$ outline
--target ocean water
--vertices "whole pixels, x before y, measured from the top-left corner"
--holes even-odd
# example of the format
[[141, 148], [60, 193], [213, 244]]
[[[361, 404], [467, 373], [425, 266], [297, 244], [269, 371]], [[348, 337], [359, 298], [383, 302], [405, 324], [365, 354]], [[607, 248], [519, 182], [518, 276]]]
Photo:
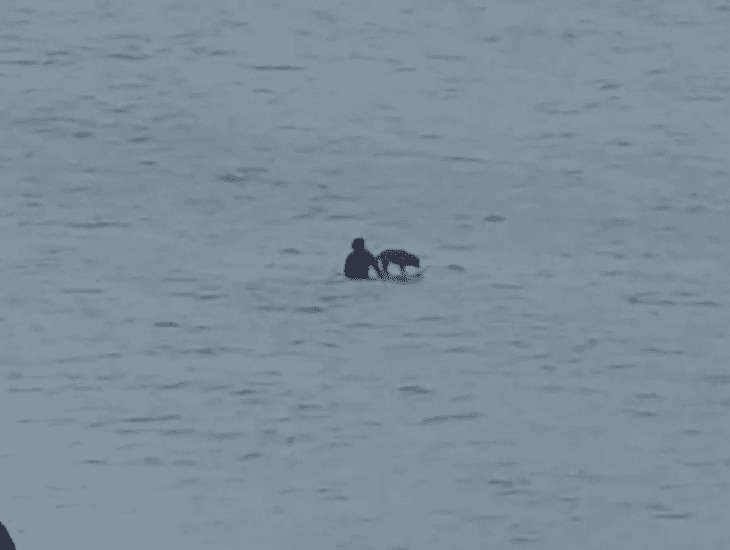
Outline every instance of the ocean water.
[[[730, 440], [729, 303], [730, 2], [651, 0], [348, 1], [13, 0], [0, 8], [0, 513], [19, 550], [48, 548], [458, 550], [495, 548], [632, 549], [724, 549], [730, 545]], [[351, 241], [361, 235], [371, 251], [400, 246], [420, 255], [428, 271], [417, 285], [347, 282], [340, 272]]]

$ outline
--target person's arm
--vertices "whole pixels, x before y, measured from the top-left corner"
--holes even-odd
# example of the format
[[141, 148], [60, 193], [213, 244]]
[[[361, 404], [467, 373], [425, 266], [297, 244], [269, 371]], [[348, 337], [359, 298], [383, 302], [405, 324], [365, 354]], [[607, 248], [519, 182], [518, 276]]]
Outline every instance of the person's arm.
[[381, 270], [377, 260], [374, 255], [370, 254], [371, 260], [371, 265], [374, 267], [379, 278], [383, 279], [383, 274]]

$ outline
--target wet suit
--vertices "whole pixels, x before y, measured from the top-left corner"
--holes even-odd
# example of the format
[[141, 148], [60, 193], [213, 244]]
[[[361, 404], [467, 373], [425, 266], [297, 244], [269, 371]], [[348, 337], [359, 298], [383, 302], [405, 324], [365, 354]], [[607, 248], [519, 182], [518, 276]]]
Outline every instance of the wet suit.
[[15, 550], [16, 548], [7, 530], [4, 525], [0, 521], [0, 550]]
[[368, 272], [371, 265], [376, 271], [378, 277], [382, 278], [383, 275], [376, 259], [371, 252], [364, 248], [364, 242], [360, 239], [356, 239], [353, 243], [353, 252], [349, 254], [345, 262], [344, 270], [345, 276], [351, 279], [370, 279]]
[[344, 270], [345, 276], [351, 279], [366, 279], [370, 278], [368, 272], [371, 265], [376, 271], [379, 277], [383, 277], [377, 261], [373, 255], [367, 250], [362, 251], [354, 251], [347, 257]]

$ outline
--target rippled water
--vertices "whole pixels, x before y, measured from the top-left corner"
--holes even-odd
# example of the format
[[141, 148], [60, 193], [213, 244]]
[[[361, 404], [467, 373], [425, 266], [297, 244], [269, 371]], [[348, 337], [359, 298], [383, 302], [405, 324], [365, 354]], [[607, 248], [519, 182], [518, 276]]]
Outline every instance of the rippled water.
[[[608, 548], [728, 548], [725, 511], [730, 508], [730, 405], [728, 276], [730, 109], [730, 3], [599, 1], [304, 2], [31, 0], [2, 8], [0, 30], [0, 515], [21, 550], [62, 545], [77, 548], [341, 549]], [[363, 236], [373, 252], [393, 245], [416, 252], [430, 269], [420, 284], [347, 283], [339, 273], [354, 236]]]

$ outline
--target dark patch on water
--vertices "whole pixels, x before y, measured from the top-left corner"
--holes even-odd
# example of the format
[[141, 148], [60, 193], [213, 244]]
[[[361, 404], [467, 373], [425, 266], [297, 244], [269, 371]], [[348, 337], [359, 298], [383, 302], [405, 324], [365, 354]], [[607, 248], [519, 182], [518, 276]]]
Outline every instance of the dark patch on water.
[[135, 435], [141, 433], [140, 430], [132, 429], [119, 429], [114, 432], [115, 433], [119, 435]]
[[692, 205], [685, 208], [686, 211], [694, 214], [698, 214], [702, 213], [709, 212], [709, 208], [703, 205], [699, 204], [697, 205]]
[[111, 59], [126, 61], [135, 61], [146, 60], [150, 58], [150, 56], [146, 54], [140, 53], [115, 53], [107, 55]]
[[285, 306], [269, 305], [265, 305], [263, 306], [259, 306], [257, 309], [261, 311], [265, 311], [282, 312], [286, 311], [289, 309]]
[[683, 97], [684, 101], [691, 102], [702, 102], [717, 103], [725, 101], [727, 99], [723, 96], [713, 95], [697, 95], [695, 96], [691, 96]]
[[486, 162], [485, 160], [477, 157], [464, 156], [454, 155], [449, 155], [441, 157], [442, 160], [450, 162], [465, 163], [472, 163], [485, 164]]
[[660, 398], [659, 394], [658, 394], [654, 392], [650, 392], [648, 393], [638, 393], [634, 396], [638, 399], [647, 400], [651, 400], [658, 399]]
[[730, 375], [726, 374], [717, 374], [715, 375], [709, 375], [704, 377], [705, 381], [709, 383], [714, 386], [721, 385], [726, 385], [730, 384]]
[[402, 392], [410, 394], [421, 395], [425, 395], [433, 393], [427, 389], [417, 385], [408, 385], [406, 386], [402, 386], [398, 389]]
[[511, 537], [510, 542], [514, 544], [523, 544], [534, 543], [539, 541], [540, 540], [534, 537], [521, 536]]
[[194, 277], [178, 276], [169, 276], [162, 279], [163, 282], [176, 283], [191, 283], [198, 282], [198, 279]]
[[187, 381], [182, 381], [176, 383], [164, 385], [159, 385], [154, 388], [162, 391], [173, 391], [182, 389], [191, 386], [191, 382]]
[[[653, 292], [642, 292], [627, 297], [626, 301], [633, 305], [666, 306], [702, 307], [714, 308], [720, 307], [720, 303], [710, 300], [675, 300], [667, 298], [656, 297]], [[679, 295], [682, 297], [689, 297], [689, 295]]]
[[567, 109], [559, 107], [559, 102], [547, 101], [538, 104], [535, 108], [538, 112], [541, 112], [550, 115], [575, 115], [580, 114], [580, 111], [576, 109]]
[[504, 489], [511, 489], [516, 484], [511, 480], [496, 479], [492, 479], [488, 481], [489, 485], [495, 485], [500, 487]]
[[70, 288], [68, 289], [64, 289], [60, 292], [63, 294], [87, 294], [85, 295], [101, 294], [103, 290], [96, 288]]
[[417, 318], [416, 321], [441, 321], [445, 320], [445, 317], [437, 315], [432, 315], [428, 316], [422, 316]]
[[176, 328], [180, 326], [178, 323], [171, 321], [159, 321], [154, 323], [154, 326], [160, 328]]
[[218, 179], [223, 182], [228, 183], [247, 183], [255, 178], [268, 172], [268, 169], [261, 167], [244, 167], [236, 170], [235, 173], [228, 173], [221, 176]]
[[620, 84], [613, 82], [605, 82], [598, 88], [602, 91], [612, 91], [616, 90], [620, 88]]
[[310, 207], [306, 213], [294, 215], [292, 219], [312, 219], [316, 217], [316, 216], [325, 210], [321, 207]]
[[337, 193], [328, 192], [322, 195], [313, 197], [311, 200], [312, 202], [331, 201], [352, 201], [352, 199], [348, 197], [336, 194]]
[[239, 432], [216, 432], [207, 434], [207, 438], [215, 440], [231, 440], [235, 439], [240, 438], [243, 434]]
[[295, 312], [302, 313], [321, 313], [325, 311], [324, 309], [318, 306], [302, 306], [304, 307], [299, 307], [294, 310]]
[[456, 264], [449, 264], [446, 268], [452, 271], [461, 273], [465, 272], [465, 268], [463, 266]]
[[617, 139], [612, 141], [611, 140], [611, 144], [622, 148], [631, 146], [631, 141], [624, 139]]
[[302, 413], [305, 413], [309, 411], [320, 411], [324, 408], [320, 405], [315, 403], [299, 403], [296, 407], [297, 410]]
[[676, 513], [664, 512], [666, 513], [655, 514], [653, 518], [660, 519], [677, 520], [690, 519], [695, 516], [691, 513]]
[[159, 432], [162, 435], [168, 437], [180, 437], [188, 435], [191, 435], [195, 433], [195, 431], [191, 429], [171, 429], [169, 430], [163, 430]]
[[481, 417], [480, 413], [474, 412], [467, 412], [465, 413], [458, 413], [450, 415], [439, 415], [425, 418], [420, 422], [423, 424], [434, 424], [448, 422], [452, 421], [471, 420], [475, 420]]
[[268, 370], [264, 371], [260, 371], [255, 374], [265, 376], [272, 377], [282, 377], [283, 375], [282, 371], [276, 370]]
[[209, 301], [222, 299], [227, 297], [227, 294], [215, 293], [195, 293], [195, 299], [201, 301]]
[[675, 350], [665, 349], [654, 347], [648, 347], [643, 349], [644, 351], [657, 354], [664, 355], [676, 355], [678, 356], [686, 354], [683, 350]]
[[85, 362], [95, 362], [100, 360], [109, 359], [117, 359], [121, 357], [121, 354], [117, 352], [112, 352], [108, 353], [98, 354], [93, 354], [82, 356], [75, 356], [67, 357], [56, 359], [55, 363], [63, 364], [67, 364]]
[[499, 215], [489, 215], [484, 218], [484, 221], [495, 223], [503, 222], [507, 219], [503, 216]]
[[363, 216], [355, 214], [341, 214], [339, 215], [329, 215], [324, 217], [323, 219], [328, 221], [351, 220], [364, 220]]
[[233, 351], [233, 349], [225, 346], [219, 346], [215, 347], [207, 346], [205, 347], [195, 348], [184, 350], [183, 353], [190, 354], [194, 354], [206, 356], [213, 356], [222, 353]]
[[179, 420], [181, 417], [178, 415], [164, 415], [162, 416], [153, 416], [131, 417], [123, 419], [122, 418], [122, 422], [129, 423], [148, 423], [165, 422], [175, 420]]
[[255, 65], [251, 68], [258, 71], [300, 71], [305, 70], [305, 67], [296, 65], [283, 64], [281, 65]]
[[240, 456], [238, 460], [242, 462], [246, 462], [258, 459], [262, 457], [262, 453], [258, 452], [253, 452]]
[[647, 410], [626, 410], [631, 415], [640, 418], [655, 418], [659, 416], [656, 412]]
[[70, 227], [76, 229], [94, 230], [98, 229], [115, 228], [128, 228], [129, 224], [124, 222], [104, 221], [96, 221], [94, 222], [83, 222], [71, 223], [67, 225]]
[[247, 181], [245, 177], [240, 176], [233, 174], [226, 174], [219, 177], [219, 180], [226, 183], [242, 183]]
[[245, 27], [250, 25], [250, 23], [246, 21], [236, 21], [230, 20], [225, 22], [225, 25], [232, 27], [237, 28]]
[[606, 367], [610, 369], [615, 369], [619, 370], [633, 368], [635, 367], [635, 365], [630, 363], [621, 363], [617, 364], [610, 364]]
[[73, 136], [78, 139], [85, 139], [92, 136], [93, 134], [92, 132], [84, 131], [78, 131], [73, 133]]
[[374, 329], [378, 329], [382, 326], [367, 322], [357, 322], [355, 323], [350, 323], [346, 325], [346, 328], [357, 328]]
[[581, 353], [589, 349], [595, 348], [598, 344], [598, 340], [594, 338], [588, 338], [584, 343], [575, 345], [571, 350], [577, 353]]
[[477, 353], [475, 349], [469, 346], [454, 346], [444, 350], [444, 353], [455, 354], [472, 354]]
[[9, 65], [24, 66], [28, 67], [33, 66], [40, 65], [40, 61], [25, 59], [20, 59], [16, 60], [0, 60], [0, 65]]
[[445, 61], [449, 62], [456, 61], [467, 61], [468, 58], [466, 56], [450, 54], [430, 54], [425, 56], [428, 59], [439, 61]]
[[232, 56], [236, 54], [236, 50], [226, 49], [209, 49], [205, 47], [196, 47], [191, 50], [198, 55], [206, 55], [214, 57]]
[[298, 255], [302, 253], [297, 249], [295, 248], [285, 248], [280, 250], [281, 255], [282, 254], [293, 255]]

